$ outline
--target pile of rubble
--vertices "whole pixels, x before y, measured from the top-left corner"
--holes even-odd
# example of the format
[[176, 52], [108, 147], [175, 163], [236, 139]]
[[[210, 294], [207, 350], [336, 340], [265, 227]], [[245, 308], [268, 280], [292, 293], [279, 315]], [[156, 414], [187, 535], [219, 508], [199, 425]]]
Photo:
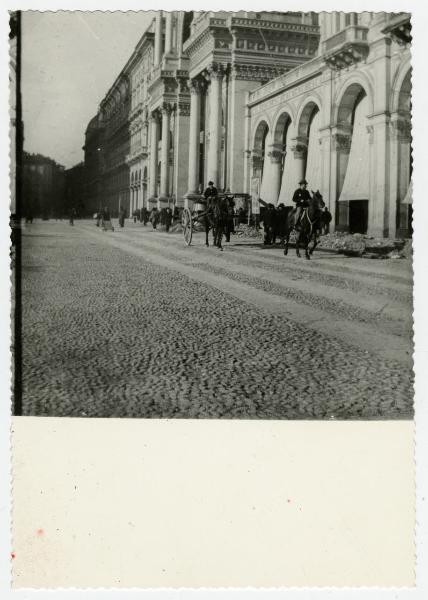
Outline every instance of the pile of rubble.
[[351, 234], [343, 232], [334, 232], [320, 237], [319, 248], [330, 249], [347, 256], [356, 256], [375, 259], [384, 258], [405, 258], [411, 256], [411, 247], [408, 241], [400, 239], [382, 238], [377, 238], [363, 234]]
[[254, 226], [249, 226], [245, 224], [240, 224], [238, 228], [235, 229], [235, 233], [237, 237], [252, 238], [256, 238], [263, 239], [263, 228], [256, 229]]
[[[412, 257], [412, 247], [411, 240], [384, 238], [377, 238], [363, 234], [351, 234], [343, 232], [335, 232], [324, 235], [319, 238], [318, 248], [329, 250], [348, 256], [353, 256], [366, 258], [380, 259], [391, 258], [389, 259], [408, 258]], [[242, 238], [250, 238], [263, 239], [263, 227], [257, 230], [251, 226], [241, 224], [236, 230], [236, 236]], [[295, 244], [295, 234], [293, 231], [290, 236], [290, 244]]]

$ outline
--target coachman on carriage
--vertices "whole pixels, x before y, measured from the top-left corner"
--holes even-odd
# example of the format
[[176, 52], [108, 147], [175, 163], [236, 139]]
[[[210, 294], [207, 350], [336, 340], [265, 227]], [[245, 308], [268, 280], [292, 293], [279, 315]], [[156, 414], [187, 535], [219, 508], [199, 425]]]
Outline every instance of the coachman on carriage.
[[[213, 236], [213, 245], [223, 251], [222, 240], [224, 234], [226, 238], [226, 242], [230, 242], [230, 235], [234, 230], [234, 209], [235, 203], [233, 194], [219, 194], [212, 181], [210, 181], [203, 195], [197, 202], [192, 211], [188, 208], [185, 208], [182, 215], [182, 223], [184, 238], [186, 245], [191, 245], [195, 223], [199, 223], [203, 225], [206, 236], [206, 246], [209, 246], [209, 231], [212, 230]], [[205, 209], [201, 211], [197, 210], [197, 205], [202, 205]]]

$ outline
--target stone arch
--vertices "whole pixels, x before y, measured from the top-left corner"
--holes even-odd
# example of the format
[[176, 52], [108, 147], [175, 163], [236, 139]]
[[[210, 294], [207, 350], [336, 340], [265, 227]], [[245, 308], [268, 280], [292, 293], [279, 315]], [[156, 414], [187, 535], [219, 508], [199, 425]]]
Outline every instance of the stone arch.
[[272, 140], [274, 145], [282, 145], [283, 143], [284, 132], [286, 132], [293, 120], [291, 113], [288, 109], [282, 109], [279, 113], [274, 121], [275, 123], [272, 134], [273, 140]]
[[305, 100], [298, 113], [297, 120], [296, 118], [297, 126], [297, 137], [307, 138], [308, 136], [310, 123], [314, 113], [321, 111], [321, 103], [319, 98], [315, 96], [311, 96]]
[[402, 92], [403, 86], [408, 87], [411, 92], [412, 81], [411, 83], [412, 71], [411, 62], [410, 57], [397, 69], [392, 86], [392, 90], [390, 108], [390, 112], [396, 112], [400, 110], [402, 102], [402, 98], [400, 98]]
[[407, 72], [404, 78], [402, 79], [400, 88], [398, 94], [398, 111], [404, 113], [408, 113], [410, 117], [411, 107], [412, 79], [412, 72], [410, 68]]
[[337, 92], [334, 104], [335, 108], [335, 113], [333, 119], [333, 124], [352, 125], [352, 115], [356, 102], [362, 91], [364, 91], [367, 97], [370, 109], [369, 112], [373, 112], [373, 88], [368, 78], [361, 73], [345, 80]]
[[337, 227], [352, 233], [366, 233], [368, 226], [371, 209], [370, 184], [370, 146], [367, 116], [373, 111], [373, 100], [370, 88], [362, 78], [353, 78], [347, 80], [340, 92], [339, 99], [336, 109], [335, 123], [338, 128], [335, 136], [337, 163], [337, 202], [336, 213]]
[[266, 119], [262, 118], [258, 123], [255, 129], [253, 139], [253, 149], [256, 151], [261, 151], [264, 144], [265, 144], [266, 138], [270, 128], [268, 123]]
[[391, 129], [393, 144], [396, 150], [396, 167], [392, 182], [392, 189], [396, 190], [395, 198], [396, 206], [396, 231], [398, 237], [410, 237], [412, 230], [412, 188], [411, 183], [413, 166], [412, 155], [411, 110], [412, 76], [410, 61], [398, 71], [395, 81], [391, 101], [392, 110]]

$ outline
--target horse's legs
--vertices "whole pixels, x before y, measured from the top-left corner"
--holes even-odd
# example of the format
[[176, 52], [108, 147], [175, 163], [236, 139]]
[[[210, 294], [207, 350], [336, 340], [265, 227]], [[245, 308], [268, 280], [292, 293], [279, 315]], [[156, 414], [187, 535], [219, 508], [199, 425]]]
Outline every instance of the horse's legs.
[[221, 250], [223, 250], [222, 245], [223, 230], [223, 226], [220, 224], [218, 225], [217, 234], [217, 247]]
[[310, 249], [309, 254], [312, 255], [315, 249], [318, 244], [318, 239], [316, 235], [314, 238], [314, 243], [312, 248]]
[[288, 247], [289, 243], [290, 231], [288, 231], [284, 238], [285, 240], [284, 255], [286, 256], [288, 253]]
[[209, 247], [209, 241], [208, 237], [209, 233], [209, 223], [207, 219], [205, 219], [205, 224], [206, 242], [206, 246]]
[[300, 259], [300, 251], [299, 247], [300, 241], [300, 231], [297, 231], [296, 238], [296, 254]]

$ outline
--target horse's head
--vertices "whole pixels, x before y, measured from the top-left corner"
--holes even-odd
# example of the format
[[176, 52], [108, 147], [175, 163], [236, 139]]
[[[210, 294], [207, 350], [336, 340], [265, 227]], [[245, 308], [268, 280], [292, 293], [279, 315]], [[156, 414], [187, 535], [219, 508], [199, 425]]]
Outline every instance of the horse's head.
[[325, 207], [325, 203], [321, 194], [318, 189], [316, 192], [312, 192], [312, 198], [315, 208], [319, 209], [323, 209]]

